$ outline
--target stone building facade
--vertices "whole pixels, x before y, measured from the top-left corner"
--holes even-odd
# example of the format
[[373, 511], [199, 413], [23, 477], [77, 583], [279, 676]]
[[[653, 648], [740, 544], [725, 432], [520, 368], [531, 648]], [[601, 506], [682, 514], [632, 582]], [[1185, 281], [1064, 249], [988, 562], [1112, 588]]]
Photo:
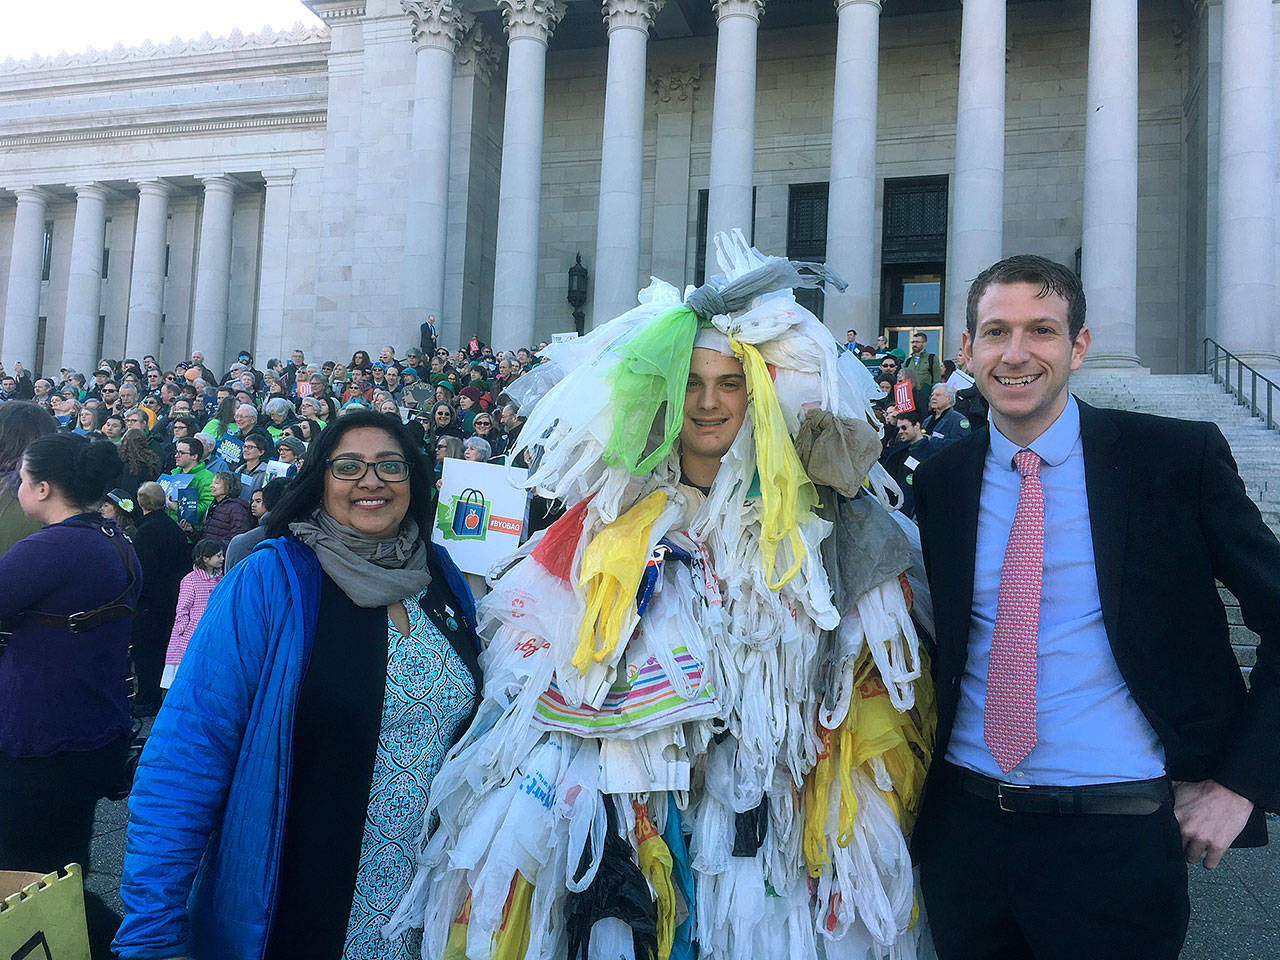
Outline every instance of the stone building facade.
[[302, 347], [310, 357], [347, 357], [356, 348], [407, 347], [428, 313], [439, 318], [446, 345], [472, 335], [511, 348], [572, 329], [566, 274], [579, 252], [589, 271], [588, 327], [627, 308], [651, 274], [680, 285], [701, 281], [715, 230], [741, 226], [763, 251], [826, 261], [850, 283], [846, 293], [809, 296], [836, 334], [923, 331], [948, 356], [958, 345], [966, 283], [984, 265], [1013, 252], [1039, 252], [1078, 268], [1087, 289], [1097, 366], [1169, 372], [1199, 369], [1205, 335], [1244, 357], [1269, 364], [1277, 358], [1278, 209], [1277, 14], [1270, 0], [664, 0], [309, 0], [321, 26], [0, 64], [0, 361], [46, 370], [90, 368], [100, 356], [157, 354], [167, 366], [200, 348], [213, 367], [247, 347], [261, 360]]

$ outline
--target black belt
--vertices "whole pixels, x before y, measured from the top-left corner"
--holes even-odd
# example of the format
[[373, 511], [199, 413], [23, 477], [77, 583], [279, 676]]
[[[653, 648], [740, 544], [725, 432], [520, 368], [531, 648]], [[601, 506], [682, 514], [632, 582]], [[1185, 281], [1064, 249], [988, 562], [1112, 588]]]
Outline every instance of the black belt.
[[1060, 815], [1147, 815], [1155, 812], [1164, 804], [1173, 802], [1171, 783], [1167, 777], [1148, 780], [1069, 787], [1061, 786], [1022, 785], [1000, 781], [946, 762], [943, 769], [945, 777], [968, 794], [996, 803], [1002, 812]]
[[68, 615], [52, 614], [30, 610], [26, 615], [33, 622], [49, 628], [66, 630], [71, 633], [83, 633], [94, 629], [106, 623], [126, 618], [133, 614], [133, 608], [119, 603], [99, 607], [93, 610], [74, 613]]

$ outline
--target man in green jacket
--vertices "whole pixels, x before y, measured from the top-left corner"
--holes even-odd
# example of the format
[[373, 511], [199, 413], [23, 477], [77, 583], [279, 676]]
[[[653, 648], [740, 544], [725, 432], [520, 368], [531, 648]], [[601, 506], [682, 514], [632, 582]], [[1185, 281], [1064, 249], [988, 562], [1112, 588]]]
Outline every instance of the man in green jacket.
[[926, 339], [924, 334], [917, 332], [911, 336], [911, 353], [903, 367], [915, 390], [928, 395], [934, 385], [942, 380], [941, 365], [936, 355], [925, 350]]
[[[209, 506], [212, 502], [211, 484], [213, 476], [203, 462], [204, 450], [202, 442], [197, 437], [179, 439], [175, 444], [174, 460], [177, 472], [192, 475], [192, 486], [197, 494], [197, 521], [202, 522]], [[169, 498], [166, 502], [166, 512], [186, 530], [193, 529], [189, 523], [181, 519], [177, 511], [177, 504]]]

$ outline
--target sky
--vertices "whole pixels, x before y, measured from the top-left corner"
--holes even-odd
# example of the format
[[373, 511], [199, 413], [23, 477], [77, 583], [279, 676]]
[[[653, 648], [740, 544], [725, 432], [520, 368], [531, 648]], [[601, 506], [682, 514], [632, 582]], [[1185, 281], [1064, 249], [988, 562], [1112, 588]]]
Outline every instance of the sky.
[[216, 37], [228, 35], [236, 27], [246, 34], [260, 31], [265, 26], [283, 30], [300, 21], [311, 26], [320, 22], [299, 0], [61, 0], [57, 2], [5, 4], [4, 28], [0, 30], [0, 62], [9, 57], [24, 59], [34, 55], [51, 56], [63, 51], [74, 54], [93, 47], [105, 51], [120, 43], [129, 48], [150, 40], [160, 45], [176, 37], [195, 39], [207, 32]]

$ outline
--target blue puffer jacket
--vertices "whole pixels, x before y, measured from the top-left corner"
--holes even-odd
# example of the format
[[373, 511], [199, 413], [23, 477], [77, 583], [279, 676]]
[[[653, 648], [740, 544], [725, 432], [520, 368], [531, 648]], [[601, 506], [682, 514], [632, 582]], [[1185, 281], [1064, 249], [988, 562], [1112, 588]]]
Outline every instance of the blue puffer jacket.
[[[124, 870], [120, 892], [127, 913], [113, 947], [124, 960], [190, 955], [198, 960], [261, 960], [272, 918], [288, 796], [294, 712], [314, 638], [320, 590], [320, 566], [312, 550], [292, 538], [266, 540], [231, 570], [214, 591], [183, 658], [182, 666], [155, 722], [132, 790]], [[474, 629], [474, 606], [464, 580], [442, 549], [435, 554], [466, 622]]]

